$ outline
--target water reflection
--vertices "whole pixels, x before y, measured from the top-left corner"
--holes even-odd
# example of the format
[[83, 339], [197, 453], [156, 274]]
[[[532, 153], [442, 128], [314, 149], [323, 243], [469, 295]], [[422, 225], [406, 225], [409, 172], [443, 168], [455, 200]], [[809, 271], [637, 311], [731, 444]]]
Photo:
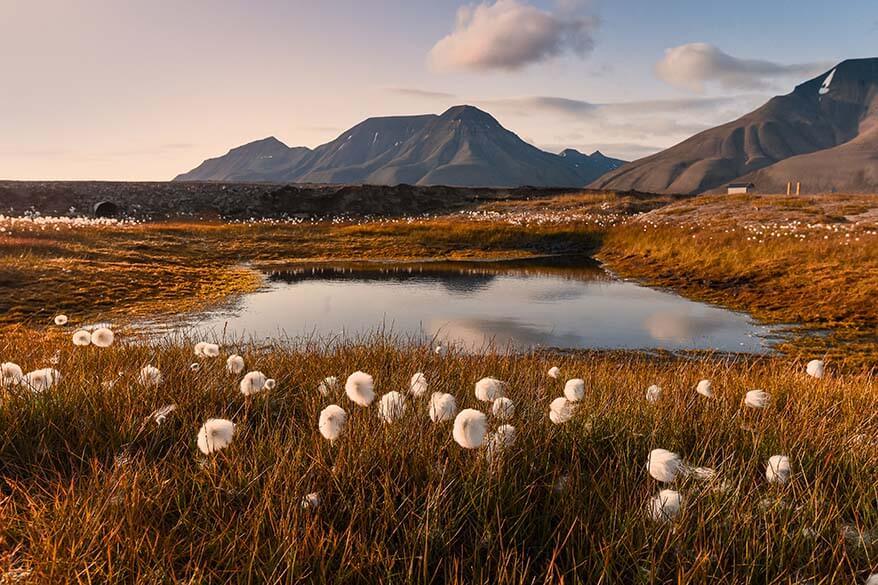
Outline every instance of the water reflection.
[[478, 349], [487, 342], [524, 349], [542, 346], [574, 348], [711, 349], [760, 352], [770, 349], [764, 338], [772, 334], [771, 329], [753, 324], [747, 316], [613, 278], [590, 259], [566, 258], [549, 261], [507, 262], [459, 262], [395, 264], [357, 263], [300, 266], [270, 274], [267, 288], [243, 298], [231, 312], [203, 315], [195, 327], [207, 333], [220, 331], [263, 339], [283, 335], [358, 336], [383, 327], [405, 336], [436, 337]]

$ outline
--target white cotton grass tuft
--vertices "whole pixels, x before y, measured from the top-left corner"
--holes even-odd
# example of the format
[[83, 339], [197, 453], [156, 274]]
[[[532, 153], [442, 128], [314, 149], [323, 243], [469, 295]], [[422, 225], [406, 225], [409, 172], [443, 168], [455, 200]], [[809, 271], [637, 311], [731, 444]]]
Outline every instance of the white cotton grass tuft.
[[106, 327], [101, 327], [94, 330], [91, 334], [91, 344], [100, 348], [105, 348], [109, 347], [113, 344], [115, 337], [113, 331]]
[[555, 366], [554, 366], [549, 369], [547, 373], [548, 377], [555, 379], [559, 378], [561, 374], [561, 371], [559, 367]]
[[9, 386], [15, 384], [19, 384], [23, 377], [23, 372], [20, 366], [12, 362], [5, 362], [0, 365], [0, 382], [4, 386]]
[[318, 492], [312, 492], [302, 497], [301, 505], [302, 509], [315, 511], [320, 504], [320, 498]]
[[147, 386], [156, 386], [160, 385], [163, 379], [161, 371], [157, 368], [151, 365], [147, 365], [141, 369], [138, 379], [141, 384]]
[[405, 414], [406, 408], [406, 404], [404, 396], [400, 393], [396, 391], [390, 391], [382, 396], [379, 402], [379, 407], [378, 412], [379, 418], [386, 423], [391, 423], [400, 418]]
[[153, 419], [156, 425], [160, 425], [164, 423], [169, 415], [177, 408], [175, 404], [172, 404], [163, 406], [151, 413], [150, 418]]
[[513, 425], [505, 424], [498, 427], [495, 432], [489, 434], [485, 440], [486, 455], [488, 460], [492, 460], [508, 448], [514, 445], [516, 438], [516, 430]]
[[68, 318], [65, 314], [60, 314], [54, 317], [54, 324], [57, 326], [63, 326], [67, 324], [68, 322]]
[[646, 400], [650, 402], [657, 402], [660, 398], [662, 393], [662, 389], [660, 386], [653, 384], [647, 388], [646, 393]]
[[227, 358], [226, 363], [226, 368], [227, 372], [233, 375], [237, 375], [241, 373], [245, 369], [245, 364], [244, 360], [242, 356], [236, 354], [232, 354]]
[[204, 357], [203, 354], [203, 349], [206, 344], [206, 342], [201, 341], [203, 342], [197, 342], [194, 346], [194, 354], [198, 357]]
[[788, 456], [779, 455], [775, 455], [770, 457], [766, 466], [765, 476], [768, 482], [783, 484], [789, 480], [791, 472], [790, 462]]
[[338, 388], [338, 378], [334, 376], [330, 376], [323, 379], [319, 384], [317, 388], [318, 392], [323, 396], [327, 396], [331, 393], [335, 393]]
[[715, 469], [708, 467], [695, 467], [693, 468], [683, 468], [687, 476], [699, 481], [713, 481], [717, 476], [717, 472]]
[[194, 372], [198, 372], [201, 368], [201, 364], [197, 362], [194, 362], [190, 364], [189, 369]]
[[265, 380], [264, 389], [270, 391], [276, 388], [277, 384], [276, 380], [272, 378], [269, 378]]
[[657, 495], [651, 498], [648, 505], [648, 514], [652, 520], [666, 522], [674, 519], [680, 512], [682, 502], [682, 498], [678, 491], [668, 489], [660, 491]]
[[356, 404], [365, 407], [370, 405], [373, 401], [375, 397], [373, 386], [373, 377], [370, 375], [361, 371], [356, 371], [347, 378], [345, 385], [345, 392], [348, 398]]
[[492, 402], [497, 398], [505, 396], [505, 383], [492, 377], [486, 377], [479, 380], [475, 385], [475, 395], [478, 400], [485, 402]]
[[446, 352], [446, 348], [445, 347], [441, 345], [437, 345], [434, 350], [434, 353], [441, 356], [442, 355]]
[[430, 419], [434, 422], [441, 422], [451, 420], [456, 416], [457, 412], [456, 400], [454, 396], [450, 394], [439, 392], [434, 392], [431, 396], [430, 400], [429, 413]]
[[810, 361], [809, 361], [806, 367], [806, 373], [811, 377], [819, 379], [824, 377], [825, 369], [823, 360], [815, 359]]
[[428, 383], [424, 373], [418, 372], [411, 377], [409, 391], [415, 397], [420, 397], [426, 394], [428, 390]]
[[770, 394], [762, 390], [757, 389], [748, 391], [745, 396], [744, 403], [747, 407], [759, 409], [765, 408], [770, 403]]
[[60, 381], [61, 375], [58, 370], [51, 368], [43, 368], [29, 372], [20, 378], [20, 384], [28, 388], [34, 392], [41, 392], [49, 390]]
[[515, 410], [515, 406], [512, 400], [507, 397], [499, 397], [493, 401], [492, 408], [492, 412], [493, 416], [501, 420], [505, 420], [511, 418], [514, 414]]
[[576, 402], [581, 400], [584, 398], [585, 388], [585, 381], [577, 378], [568, 380], [567, 381], [564, 388], [564, 395], [567, 400], [571, 402]]
[[194, 352], [197, 357], [208, 358], [214, 358], [220, 355], [220, 345], [201, 341], [195, 344], [194, 348]]
[[568, 400], [564, 397], [560, 397], [553, 400], [550, 405], [549, 417], [552, 423], [559, 425], [567, 422], [572, 418], [576, 411], [576, 405]]
[[332, 404], [325, 408], [320, 412], [318, 424], [318, 429], [322, 436], [331, 441], [336, 440], [340, 435], [344, 429], [348, 416], [346, 411], [338, 405]]
[[654, 449], [650, 452], [647, 466], [650, 476], [660, 482], [667, 483], [673, 482], [677, 476], [684, 468], [682, 461], [679, 455], [673, 452], [661, 448]]
[[72, 341], [75, 346], [87, 346], [91, 344], [92, 338], [91, 333], [85, 330], [81, 329], [75, 332], [72, 337]]
[[233, 439], [235, 431], [235, 424], [226, 419], [208, 419], [204, 424], [199, 431], [197, 439], [197, 444], [200, 451], [206, 455], [212, 454], [229, 446]]
[[701, 379], [696, 386], [696, 392], [708, 398], [712, 398], [713, 396], [712, 384], [710, 380], [706, 379]]
[[244, 396], [251, 396], [260, 392], [265, 388], [267, 377], [260, 371], [252, 371], [245, 374], [239, 385], [240, 391]]
[[472, 449], [480, 447], [483, 443], [486, 430], [486, 415], [479, 411], [474, 409], [464, 409], [455, 418], [453, 430], [453, 438], [462, 448]]

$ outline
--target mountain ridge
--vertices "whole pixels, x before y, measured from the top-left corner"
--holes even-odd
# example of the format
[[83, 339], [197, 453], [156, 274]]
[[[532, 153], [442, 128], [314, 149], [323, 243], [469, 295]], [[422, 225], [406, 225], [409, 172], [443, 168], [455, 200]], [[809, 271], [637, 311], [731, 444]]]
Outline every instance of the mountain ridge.
[[542, 187], [581, 187], [625, 162], [599, 154], [594, 157], [577, 152], [575, 159], [547, 152], [527, 143], [505, 128], [490, 114], [472, 106], [461, 105], [450, 108], [440, 115], [392, 116], [367, 118], [329, 142], [312, 149], [305, 147], [289, 147], [272, 136], [233, 148], [227, 154], [206, 160], [190, 171], [176, 176], [174, 181], [257, 181], [290, 183], [442, 185], [472, 187], [514, 187], [526, 185]]

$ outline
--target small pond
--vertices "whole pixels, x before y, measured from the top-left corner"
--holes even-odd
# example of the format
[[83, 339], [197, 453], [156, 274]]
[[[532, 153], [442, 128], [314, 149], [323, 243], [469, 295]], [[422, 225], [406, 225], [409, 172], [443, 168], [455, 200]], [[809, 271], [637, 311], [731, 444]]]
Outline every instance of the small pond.
[[190, 333], [213, 338], [267, 340], [280, 337], [355, 338], [380, 330], [408, 338], [459, 344], [475, 351], [488, 343], [523, 350], [541, 347], [619, 349], [711, 350], [760, 353], [769, 351], [777, 336], [775, 329], [755, 323], [749, 316], [708, 304], [688, 300], [673, 293], [619, 280], [588, 258], [559, 258], [523, 261], [414, 263], [407, 264], [353, 263], [326, 265], [305, 265], [268, 275], [266, 286], [222, 310], [200, 314], [185, 324]]

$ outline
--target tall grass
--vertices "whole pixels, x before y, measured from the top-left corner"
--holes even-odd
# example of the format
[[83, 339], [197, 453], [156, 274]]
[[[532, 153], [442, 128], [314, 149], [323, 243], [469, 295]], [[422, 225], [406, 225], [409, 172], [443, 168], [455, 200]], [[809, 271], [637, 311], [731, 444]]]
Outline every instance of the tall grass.
[[[661, 359], [640, 354], [462, 354], [452, 350], [444, 355], [382, 337], [331, 346], [281, 344], [265, 347], [232, 344], [193, 373], [191, 343], [75, 348], [67, 342], [10, 336], [0, 341], [0, 360], [14, 360], [28, 370], [46, 366], [54, 355], [64, 377], [59, 386], [39, 395], [16, 386], [5, 390], [0, 401], [1, 568], [40, 583], [396, 582], [401, 583], [662, 583], [667, 582], [784, 583], [813, 577], [815, 583], [856, 582], [878, 565], [878, 382], [866, 374], [830, 375], [819, 381], [804, 375], [804, 364], [773, 358], [718, 356], [696, 359]], [[432, 424], [427, 415], [429, 391], [451, 392], [461, 408], [491, 409], [474, 398], [473, 384], [484, 375], [505, 380], [516, 409], [510, 423], [518, 429], [517, 443], [490, 462], [482, 450], [464, 450], [452, 441], [450, 423]], [[710, 484], [683, 477], [674, 486], [684, 497], [682, 514], [671, 523], [652, 522], [644, 511], [647, 500], [661, 488], [644, 469], [649, 450], [660, 447], [678, 452], [691, 464], [716, 467], [720, 477]], [[377, 400], [369, 409], [355, 406], [340, 392], [324, 398], [315, 388], [326, 375], [344, 377], [358, 369], [374, 375], [377, 394], [407, 390], [413, 372], [424, 371], [431, 388], [420, 401], [408, 396], [408, 413], [399, 421], [386, 425], [377, 416]], [[278, 387], [246, 402], [224, 364], [228, 353], [242, 354], [248, 366], [278, 380]], [[209, 417], [228, 417], [238, 425], [233, 445], [209, 458], [194, 446], [199, 427]], [[548, 422], [548, 402], [562, 394], [565, 378], [583, 377], [586, 393], [574, 420], [559, 427]], [[332, 444], [317, 432], [318, 412], [332, 402], [351, 413], [344, 434]], [[794, 470], [790, 483], [769, 485], [764, 477], [765, 462], [774, 454], [789, 455]], [[744, 410], [740, 400], [753, 387], [772, 393], [772, 405], [764, 411]], [[155, 389], [138, 384], [137, 373], [147, 363], [161, 368], [165, 381]], [[155, 409], [172, 402], [178, 408], [159, 426], [148, 417]], [[695, 393], [695, 384], [704, 377], [713, 380], [713, 400]], [[664, 388], [657, 404], [645, 401], [645, 389], [653, 383]], [[319, 507], [302, 508], [302, 497], [317, 491]], [[559, 381], [545, 376], [553, 364], [563, 369]], [[489, 415], [490, 430], [501, 424]]]

